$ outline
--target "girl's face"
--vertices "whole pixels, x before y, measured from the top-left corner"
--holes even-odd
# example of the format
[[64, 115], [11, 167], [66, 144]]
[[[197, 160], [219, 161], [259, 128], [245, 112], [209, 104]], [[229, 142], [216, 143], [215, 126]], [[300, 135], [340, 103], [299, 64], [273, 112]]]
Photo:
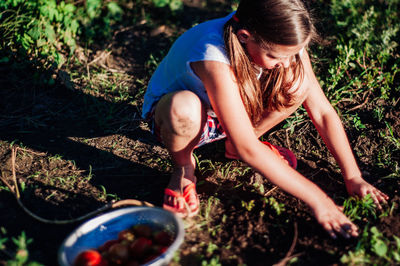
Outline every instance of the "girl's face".
[[305, 46], [309, 42], [307, 41], [301, 44], [295, 46], [277, 45], [273, 45], [267, 49], [263, 48], [260, 44], [256, 42], [252, 36], [244, 29], [242, 35], [241, 34], [239, 29], [238, 34], [239, 39], [245, 46], [245, 48], [253, 63], [263, 68], [267, 69], [271, 69], [281, 67], [288, 68], [294, 55], [298, 54]]

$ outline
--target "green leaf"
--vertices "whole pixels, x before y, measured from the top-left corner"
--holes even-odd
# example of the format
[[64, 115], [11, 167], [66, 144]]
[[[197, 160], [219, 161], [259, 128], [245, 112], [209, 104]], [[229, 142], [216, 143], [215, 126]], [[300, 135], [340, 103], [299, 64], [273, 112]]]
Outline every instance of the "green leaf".
[[68, 13], [73, 14], [76, 9], [76, 7], [72, 4], [68, 3], [70, 4], [66, 4], [63, 9], [64, 13]]
[[373, 244], [372, 249], [377, 255], [381, 257], [385, 256], [388, 250], [388, 248], [385, 242], [381, 240], [378, 240]]
[[124, 12], [123, 11], [116, 2], [109, 2], [107, 5], [107, 7], [112, 16], [115, 16], [120, 15]]
[[45, 24], [45, 28], [44, 32], [46, 36], [50, 42], [54, 42], [56, 39], [56, 35], [54, 30], [51, 24], [47, 23]]
[[371, 226], [370, 232], [371, 230], [371, 234], [372, 232], [374, 236], [379, 236], [381, 234], [375, 226], [373, 226], [372, 228]]
[[72, 20], [70, 26], [71, 31], [74, 36], [76, 35], [79, 28], [79, 24], [77, 20]]
[[400, 256], [399, 252], [397, 252], [393, 250], [392, 253], [394, 259], [399, 262], [400, 260]]
[[87, 0], [86, 3], [86, 5], [87, 13], [90, 19], [93, 19], [99, 15], [101, 11], [101, 0]]
[[152, 0], [152, 1], [156, 7], [162, 7], [166, 6], [169, 2], [168, 0]]
[[181, 9], [183, 6], [183, 4], [181, 0], [170, 0], [169, 6], [172, 11], [175, 11]]
[[398, 250], [400, 251], [400, 238], [394, 235], [393, 236], [394, 240], [395, 238], [396, 245]]
[[34, 40], [38, 40], [40, 37], [40, 32], [38, 27], [35, 27], [31, 28], [28, 32], [28, 33], [32, 38]]

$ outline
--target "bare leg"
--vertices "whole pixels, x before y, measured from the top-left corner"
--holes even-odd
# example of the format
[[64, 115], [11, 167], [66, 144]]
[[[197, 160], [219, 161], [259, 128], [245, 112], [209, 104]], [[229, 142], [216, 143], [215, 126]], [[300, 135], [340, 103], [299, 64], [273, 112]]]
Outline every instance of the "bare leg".
[[[193, 156], [193, 151], [200, 138], [205, 121], [205, 110], [198, 96], [189, 91], [178, 91], [166, 95], [161, 98], [156, 107], [155, 114], [155, 121], [156, 125], [160, 130], [160, 136], [171, 156], [174, 164], [174, 169], [168, 187], [170, 189], [177, 192], [182, 193], [183, 188], [192, 183], [196, 183], [196, 178], [194, 174], [195, 166], [195, 160]], [[176, 198], [167, 195], [164, 201], [176, 206]]]

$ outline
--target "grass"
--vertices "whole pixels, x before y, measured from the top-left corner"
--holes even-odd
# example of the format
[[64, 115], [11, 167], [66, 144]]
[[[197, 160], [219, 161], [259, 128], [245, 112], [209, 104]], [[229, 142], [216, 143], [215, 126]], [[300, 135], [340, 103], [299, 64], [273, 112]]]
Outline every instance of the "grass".
[[[149, 78], [168, 50], [152, 51], [143, 62], [141, 75], [136, 76], [126, 72], [115, 72], [111, 68], [95, 62], [112, 58], [113, 52], [98, 40], [103, 38], [112, 41], [119, 26], [135, 26], [142, 20], [154, 28], [164, 23], [171, 23], [179, 15], [181, 4], [179, 0], [164, 1], [152, 0], [140, 5], [139, 1], [122, 0], [117, 2], [90, 0], [86, 6], [78, 4], [73, 8], [71, 1], [40, 1], [35, 5], [29, 5], [30, 1], [13, 1], [18, 4], [12, 7], [12, 1], [5, 1], [0, 4], [0, 32], [3, 37], [0, 43], [0, 63], [16, 62], [12, 67], [18, 68], [22, 63], [33, 64], [41, 68], [42, 74], [37, 74], [36, 81], [51, 88], [64, 71], [68, 77], [62, 82], [71, 90], [79, 90], [85, 95], [95, 96], [88, 101], [82, 100], [78, 103], [88, 118], [96, 120], [96, 124], [108, 134], [129, 133], [132, 116], [121, 122], [119, 115], [126, 107], [139, 110]], [[377, 148], [371, 155], [354, 146], [359, 161], [367, 160], [383, 172], [380, 177], [400, 179], [399, 160], [400, 140], [392, 114], [398, 109], [400, 92], [399, 73], [400, 58], [398, 44], [400, 28], [398, 0], [384, 1], [351, 0], [345, 1], [333, 0], [327, 1], [315, 1], [316, 10], [326, 25], [322, 34], [330, 42], [327, 46], [317, 45], [312, 48], [312, 56], [315, 62], [315, 70], [327, 96], [340, 115], [352, 139], [372, 131]], [[376, 212], [371, 197], [362, 199], [350, 198], [344, 200], [345, 213], [354, 221], [360, 223], [362, 234], [354, 247], [340, 257], [341, 263], [349, 265], [371, 264], [386, 265], [400, 263], [400, 239], [396, 236], [386, 237], [375, 225], [383, 215]], [[200, 153], [195, 155], [200, 176], [213, 176], [224, 182], [237, 181], [230, 191], [233, 195], [247, 189], [258, 196], [253, 199], [239, 199], [245, 216], [256, 213], [262, 218], [268, 215], [280, 222], [290, 208], [273, 195], [264, 196], [268, 187], [257, 183], [250, 185], [240, 180], [253, 173], [249, 167], [234, 161], [220, 161], [216, 159], [202, 158]], [[68, 189], [90, 183], [93, 173], [81, 171], [75, 163], [57, 154], [38, 155], [33, 153], [22, 143], [16, 140], [11, 142], [1, 141], [0, 146], [19, 147], [24, 151], [17, 155], [47, 161], [48, 169], [36, 169], [32, 167], [30, 172], [18, 174], [28, 178], [19, 185], [27, 195], [37, 188], [34, 181], [42, 180], [58, 189]], [[218, 213], [224, 207], [216, 189], [215, 194], [202, 201], [200, 217], [194, 232], [207, 231], [209, 241], [196, 245], [196, 254], [206, 254], [196, 258], [201, 265], [220, 265], [224, 263], [214, 242], [219, 233], [225, 230], [227, 216]], [[32, 240], [22, 233], [11, 240], [2, 233], [0, 237], [0, 251], [7, 252], [11, 263], [30, 265], [27, 253]], [[284, 122], [279, 133], [285, 134], [283, 138], [295, 139], [296, 149], [300, 149], [305, 143], [297, 143], [296, 136], [309, 131], [311, 122], [304, 109], [300, 109]], [[47, 127], [41, 121], [61, 113], [63, 109], [47, 113], [24, 116], [17, 114], [9, 120], [0, 121], [0, 126], [20, 121], [25, 125], [38, 129]], [[112, 199], [119, 199], [120, 195], [107, 191], [103, 185], [94, 188], [93, 197], [103, 202]], [[164, 172], [171, 171], [171, 160], [150, 156], [142, 165], [156, 165]], [[152, 3], [171, 12], [163, 22], [148, 11]], [[107, 151], [119, 153], [128, 152], [118, 147], [118, 142], [111, 142]], [[393, 212], [397, 206], [386, 206], [384, 212], [388, 216], [399, 215]], [[70, 137], [89, 146], [92, 138], [80, 137]], [[70, 172], [62, 177], [56, 173], [59, 168], [69, 168]], [[327, 153], [319, 150], [312, 152], [314, 156], [321, 158]], [[43, 32], [33, 32], [34, 27], [45, 27]], [[54, 190], [50, 190], [46, 200], [54, 198]], [[0, 183], [0, 191], [9, 191], [7, 187]], [[174, 31], [169, 43], [180, 33]], [[81, 50], [81, 58], [71, 56]], [[232, 1], [226, 5], [235, 6], [238, 1]], [[114, 124], [125, 125], [115, 129]], [[96, 52], [103, 56], [96, 58]], [[174, 30], [179, 26], [171, 25]], [[183, 259], [178, 257], [176, 263]], [[49, 21], [44, 20], [47, 14]]]

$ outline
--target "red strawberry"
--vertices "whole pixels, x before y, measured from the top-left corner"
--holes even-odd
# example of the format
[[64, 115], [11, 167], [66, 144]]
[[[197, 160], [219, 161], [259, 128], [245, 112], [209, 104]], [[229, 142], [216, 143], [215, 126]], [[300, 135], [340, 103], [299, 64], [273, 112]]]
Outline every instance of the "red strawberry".
[[108, 265], [107, 261], [103, 259], [101, 255], [98, 251], [94, 250], [86, 250], [82, 252], [75, 258], [74, 262], [74, 266], [104, 266]]

